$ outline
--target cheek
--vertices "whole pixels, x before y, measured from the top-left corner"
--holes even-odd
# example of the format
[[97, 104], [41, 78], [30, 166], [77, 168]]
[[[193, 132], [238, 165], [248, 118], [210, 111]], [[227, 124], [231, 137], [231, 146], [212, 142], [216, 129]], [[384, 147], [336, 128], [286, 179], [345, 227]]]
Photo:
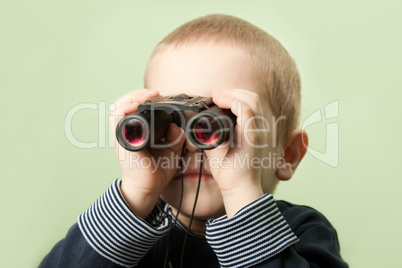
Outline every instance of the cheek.
[[278, 182], [278, 179], [277, 179], [275, 174], [278, 168], [280, 168], [283, 163], [281, 156], [281, 150], [275, 149], [273, 150], [269, 150], [264, 157], [263, 163], [263, 167], [261, 171], [261, 183], [264, 193], [273, 193], [275, 189]]
[[180, 185], [176, 185], [179, 183], [174, 180], [168, 184], [162, 193], [160, 197], [166, 202], [175, 208], [178, 208], [180, 200], [180, 194], [181, 190]]
[[275, 175], [275, 170], [269, 169], [264, 169], [262, 170], [261, 181], [261, 185], [264, 193], [269, 193], [273, 194], [274, 191], [277, 184], [278, 180]]

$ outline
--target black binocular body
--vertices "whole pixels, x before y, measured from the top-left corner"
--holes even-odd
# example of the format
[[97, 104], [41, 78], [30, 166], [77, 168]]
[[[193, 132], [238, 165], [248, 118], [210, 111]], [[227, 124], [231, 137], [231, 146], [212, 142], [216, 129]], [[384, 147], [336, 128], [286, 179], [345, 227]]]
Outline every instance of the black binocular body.
[[[232, 139], [234, 129], [236, 122], [236, 117], [229, 109], [222, 109], [214, 104], [211, 97], [191, 96], [184, 94], [173, 96], [159, 96], [146, 101], [138, 106], [138, 112], [130, 114], [121, 119], [118, 124], [116, 130], [116, 137], [120, 145], [127, 150], [134, 151], [139, 151], [149, 147], [154, 148], [165, 148], [167, 144], [161, 142], [166, 136], [167, 130], [170, 124], [173, 123], [185, 130], [189, 139], [195, 147], [203, 150], [207, 150], [215, 148], [224, 142]], [[183, 111], [192, 111], [195, 115], [187, 122]]]

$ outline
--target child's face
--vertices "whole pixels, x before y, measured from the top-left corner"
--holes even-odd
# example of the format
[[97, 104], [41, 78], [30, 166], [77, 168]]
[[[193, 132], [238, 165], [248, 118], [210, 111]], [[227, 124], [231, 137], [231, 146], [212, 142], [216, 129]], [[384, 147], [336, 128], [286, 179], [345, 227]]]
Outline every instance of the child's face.
[[[201, 42], [196, 42], [176, 48], [169, 47], [158, 54], [153, 58], [149, 66], [146, 87], [158, 90], [162, 96], [170, 96], [185, 93], [189, 95], [210, 96], [216, 91], [235, 89], [242, 89], [254, 92], [258, 94], [262, 103], [264, 115], [271, 125], [273, 113], [268, 100], [267, 94], [262, 87], [252, 64], [246, 53], [239, 49], [223, 43]], [[216, 182], [210, 174], [210, 165], [206, 161], [204, 167], [200, 193], [198, 199], [195, 217], [201, 220], [224, 215], [225, 211], [221, 193]], [[184, 193], [182, 209], [182, 213], [190, 216], [193, 205], [198, 179], [200, 152], [187, 141], [187, 149], [184, 162], [191, 161], [184, 177]], [[172, 180], [163, 193], [162, 198], [174, 207], [178, 208], [180, 193], [180, 176]], [[266, 168], [262, 172], [262, 186], [265, 191], [269, 191], [269, 183], [274, 179], [275, 169]], [[278, 154], [276, 149], [271, 146], [272, 136], [269, 131], [268, 149], [264, 153], [271, 156]], [[175, 175], [181, 175], [178, 171]]]

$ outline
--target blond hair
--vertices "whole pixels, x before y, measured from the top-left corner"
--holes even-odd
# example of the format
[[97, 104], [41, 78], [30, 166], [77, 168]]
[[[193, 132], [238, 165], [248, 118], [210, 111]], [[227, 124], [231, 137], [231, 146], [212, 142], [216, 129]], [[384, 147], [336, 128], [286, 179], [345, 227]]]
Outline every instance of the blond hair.
[[[152, 53], [149, 62], [151, 62], [153, 56], [162, 51], [167, 47], [173, 46], [177, 46], [203, 40], [229, 43], [244, 50], [249, 56], [256, 69], [257, 74], [261, 79], [262, 86], [266, 89], [267, 96], [276, 118], [285, 116], [285, 120], [279, 120], [277, 126], [278, 143], [283, 143], [285, 139], [281, 138], [290, 131], [298, 126], [300, 110], [300, 93], [301, 89], [300, 80], [300, 76], [294, 61], [283, 46], [273, 37], [263, 30], [248, 22], [239, 18], [233, 16], [218, 14], [214, 14], [201, 17], [188, 22], [177, 28], [160, 41]], [[147, 84], [148, 68], [147, 68], [144, 79], [145, 88]]]

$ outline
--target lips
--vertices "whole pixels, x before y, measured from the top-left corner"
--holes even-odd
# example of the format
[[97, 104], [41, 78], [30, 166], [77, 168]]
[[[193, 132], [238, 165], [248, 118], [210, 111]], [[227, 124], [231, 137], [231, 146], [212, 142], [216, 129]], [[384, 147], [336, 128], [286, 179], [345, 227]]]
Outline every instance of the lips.
[[[194, 179], [198, 180], [199, 178], [200, 171], [199, 168], [192, 168], [188, 167], [184, 172], [183, 176], [184, 180], [190, 180]], [[201, 180], [204, 180], [213, 179], [212, 174], [208, 171], [203, 168], [201, 176]], [[181, 175], [180, 171], [177, 173], [176, 174], [175, 179], [181, 179]]]

